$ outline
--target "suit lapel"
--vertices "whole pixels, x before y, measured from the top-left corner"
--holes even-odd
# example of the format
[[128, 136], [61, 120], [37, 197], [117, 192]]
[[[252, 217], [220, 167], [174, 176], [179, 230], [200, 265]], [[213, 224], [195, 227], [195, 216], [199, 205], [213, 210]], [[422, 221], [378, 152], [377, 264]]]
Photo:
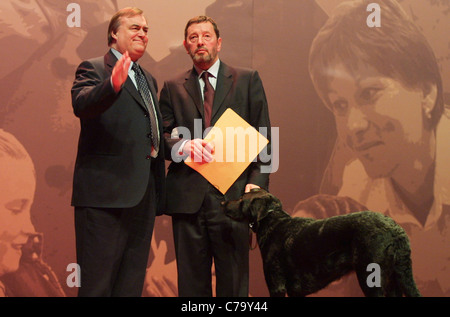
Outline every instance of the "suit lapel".
[[226, 96], [227, 96], [232, 86], [233, 81], [232, 74], [228, 66], [222, 62], [221, 62], [218, 74], [216, 89], [214, 97], [214, 101], [213, 105], [211, 121], [215, 123], [214, 117], [219, 111], [222, 106]]
[[200, 88], [198, 81], [198, 76], [194, 68], [187, 72], [185, 80], [184, 86], [186, 90], [191, 97], [200, 114], [201, 114], [203, 118], [203, 104], [201, 95]]
[[127, 90], [128, 92], [137, 102], [144, 110], [148, 111], [147, 107], [144, 102], [142, 98], [131, 79], [128, 77], [123, 87], [123, 88]]
[[125, 89], [129, 92], [129, 93], [137, 102], [144, 110], [148, 111], [147, 107], [144, 102], [140, 94], [130, 77], [128, 76], [123, 87]]

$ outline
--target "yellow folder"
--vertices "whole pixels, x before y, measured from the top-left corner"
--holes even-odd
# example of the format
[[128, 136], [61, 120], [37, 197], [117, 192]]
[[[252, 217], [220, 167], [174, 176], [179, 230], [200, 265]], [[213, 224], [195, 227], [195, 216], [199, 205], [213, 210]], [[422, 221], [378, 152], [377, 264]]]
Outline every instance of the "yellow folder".
[[222, 193], [225, 194], [231, 186], [242, 173], [264, 148], [269, 142], [267, 138], [243, 119], [234, 111], [230, 108], [228, 108], [208, 133], [204, 139], [209, 142], [214, 141], [214, 161], [207, 163], [196, 162], [190, 157], [185, 160], [186, 164], [198, 172]]

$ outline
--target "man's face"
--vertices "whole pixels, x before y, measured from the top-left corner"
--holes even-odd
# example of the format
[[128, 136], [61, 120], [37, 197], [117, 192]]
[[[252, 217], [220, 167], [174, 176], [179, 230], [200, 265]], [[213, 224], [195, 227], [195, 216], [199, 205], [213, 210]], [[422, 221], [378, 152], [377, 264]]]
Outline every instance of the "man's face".
[[357, 75], [351, 74], [342, 64], [338, 64], [332, 71], [329, 83], [329, 91], [325, 97], [328, 106], [334, 114], [339, 136], [348, 147], [354, 152], [356, 157], [361, 160], [369, 176], [373, 178], [391, 176], [399, 166], [412, 165], [418, 166], [419, 158], [425, 155], [430, 155], [429, 147], [431, 132], [424, 128], [424, 92], [420, 89], [411, 89], [406, 87], [399, 81], [381, 75], [375, 68], [367, 66], [361, 66]]
[[28, 233], [34, 233], [35, 229], [31, 222], [30, 215], [30, 209], [33, 201], [35, 188], [35, 179], [33, 169], [29, 160], [19, 160], [8, 157], [0, 157], [0, 276], [6, 273], [16, 271], [19, 265], [19, 261], [22, 254], [21, 249], [28, 239]]
[[115, 34], [113, 32], [112, 37], [117, 41], [111, 45], [122, 54], [128, 51], [132, 61], [136, 61], [144, 55], [147, 46], [148, 40], [148, 26], [146, 20], [143, 15], [138, 15], [131, 17], [120, 17], [121, 24]]
[[184, 45], [187, 52], [191, 57], [195, 65], [200, 68], [205, 70], [212, 66], [218, 60], [218, 52], [220, 52], [222, 39], [216, 36], [213, 25], [209, 22], [205, 22], [201, 23], [195, 23], [189, 26], [187, 30], [187, 37], [184, 42]]

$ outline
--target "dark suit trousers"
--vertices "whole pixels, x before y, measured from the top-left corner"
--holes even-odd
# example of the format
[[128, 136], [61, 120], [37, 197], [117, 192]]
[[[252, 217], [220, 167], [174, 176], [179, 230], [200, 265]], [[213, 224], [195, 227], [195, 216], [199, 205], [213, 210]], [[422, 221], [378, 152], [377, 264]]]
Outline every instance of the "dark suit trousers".
[[212, 186], [210, 185], [200, 210], [194, 214], [173, 214], [172, 219], [178, 271], [178, 291], [180, 297], [212, 297], [212, 264], [214, 263], [216, 279], [216, 297], [248, 297], [249, 263], [249, 228], [247, 222], [236, 222], [225, 215], [220, 206], [223, 196]]
[[75, 224], [77, 255], [77, 261], [80, 266], [81, 274], [81, 286], [78, 293], [79, 297], [102, 296], [124, 296], [140, 297], [142, 293], [155, 218], [156, 201], [154, 176], [152, 175], [148, 188], [142, 200], [137, 206], [130, 208], [107, 208], [75, 207]]

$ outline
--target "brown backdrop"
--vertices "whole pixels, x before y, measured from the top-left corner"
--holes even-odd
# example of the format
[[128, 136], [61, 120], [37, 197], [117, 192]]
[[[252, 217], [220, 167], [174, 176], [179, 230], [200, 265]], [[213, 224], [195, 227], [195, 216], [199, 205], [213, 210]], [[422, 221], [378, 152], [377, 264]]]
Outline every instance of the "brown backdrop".
[[[72, 113], [70, 91], [76, 67], [84, 59], [103, 55], [106, 51], [106, 29], [110, 17], [119, 7], [136, 6], [143, 9], [150, 26], [149, 48], [141, 63], [157, 78], [160, 88], [164, 80], [192, 66], [191, 62], [182, 45], [184, 24], [192, 16], [202, 14], [210, 15], [218, 22], [223, 40], [221, 59], [232, 65], [251, 67], [259, 71], [266, 89], [272, 126], [279, 127], [279, 169], [271, 175], [270, 191], [280, 198], [286, 211], [292, 212], [298, 202], [319, 192], [323, 175], [331, 156], [336, 138], [336, 127], [332, 113], [324, 107], [311, 82], [308, 70], [308, 54], [313, 39], [338, 1], [292, 0], [206, 0], [102, 1], [78, 0], [81, 10], [81, 27], [68, 27], [66, 19], [72, 13], [67, 11], [68, 4], [75, 1], [27, 1], [11, 0], [0, 3], [0, 57], [2, 61], [0, 72], [0, 129], [15, 136], [32, 158], [36, 172], [36, 189], [30, 212], [35, 231], [43, 233], [43, 249], [41, 258], [54, 272], [67, 296], [74, 296], [77, 289], [66, 286], [67, 264], [75, 262], [73, 210], [70, 204], [72, 175], [79, 129], [78, 121]], [[401, 5], [423, 31], [435, 53], [440, 67], [447, 104], [450, 82], [450, 41], [446, 32], [449, 28], [449, 1], [398, 0]], [[174, 257], [170, 218], [158, 217], [150, 261], [152, 273], [166, 277], [166, 286], [155, 285], [149, 277], [144, 295], [172, 295], [175, 280]], [[252, 250], [251, 255], [250, 292], [252, 296], [268, 296], [258, 250]], [[439, 285], [423, 295], [450, 295], [449, 271], [433, 273], [425, 265], [431, 258], [423, 261], [421, 269], [428, 272], [427, 279]], [[448, 243], [444, 249], [433, 250], [432, 255], [441, 258], [450, 258], [450, 248]], [[8, 185], [4, 176], [0, 175], [0, 191]], [[432, 250], [433, 245], [421, 246]], [[31, 285], [19, 285], [20, 289]]]

